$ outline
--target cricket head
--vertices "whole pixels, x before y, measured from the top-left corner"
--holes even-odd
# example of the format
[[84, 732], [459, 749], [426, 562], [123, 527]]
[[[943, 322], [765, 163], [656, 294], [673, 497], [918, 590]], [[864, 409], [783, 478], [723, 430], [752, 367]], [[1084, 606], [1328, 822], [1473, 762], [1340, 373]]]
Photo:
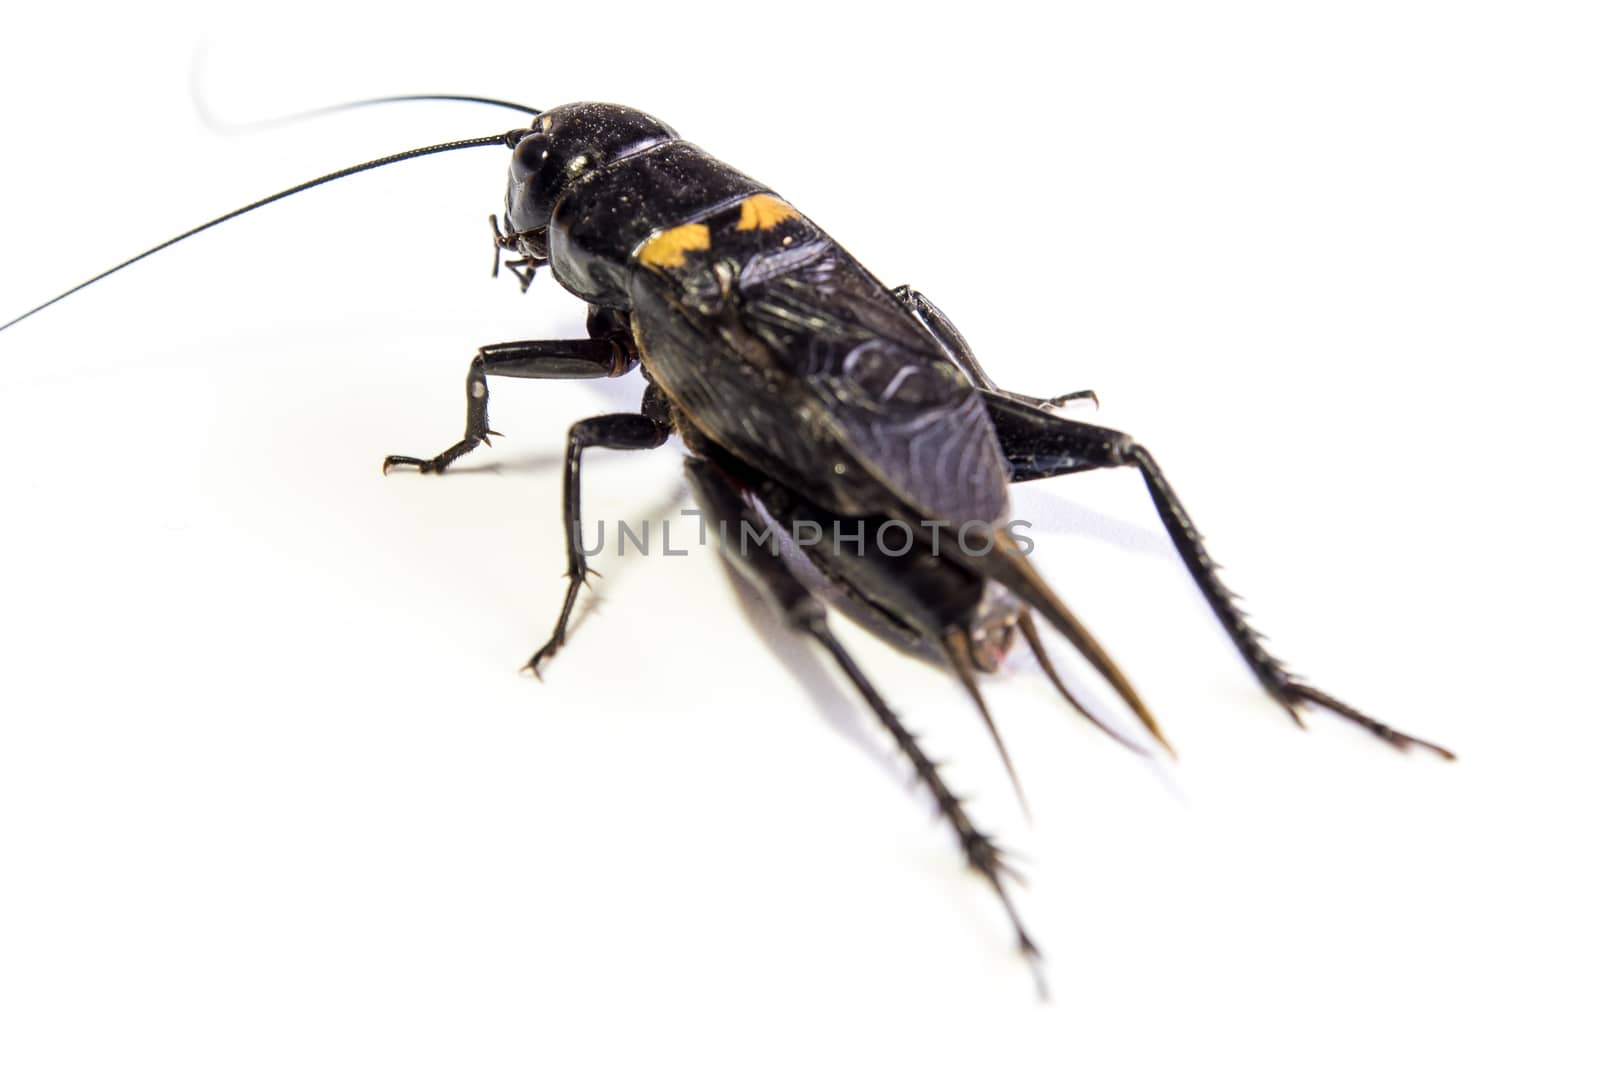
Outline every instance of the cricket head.
[[554, 108], [540, 114], [514, 146], [506, 199], [506, 222], [523, 255], [544, 259], [547, 231], [556, 204], [568, 190], [604, 165], [677, 136], [671, 128], [646, 113], [620, 105], [597, 103], [575, 103]]

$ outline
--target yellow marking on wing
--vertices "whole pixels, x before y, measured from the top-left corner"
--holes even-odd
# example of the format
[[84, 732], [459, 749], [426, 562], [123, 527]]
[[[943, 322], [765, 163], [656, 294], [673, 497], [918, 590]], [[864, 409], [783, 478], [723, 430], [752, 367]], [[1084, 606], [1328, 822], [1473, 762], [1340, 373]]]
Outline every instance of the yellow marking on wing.
[[741, 231], [771, 229], [787, 219], [799, 217], [798, 212], [784, 201], [768, 194], [754, 194], [740, 202], [740, 217], [735, 229]]
[[650, 266], [663, 267], [678, 267], [684, 265], [687, 251], [705, 251], [710, 248], [710, 231], [706, 225], [699, 223], [690, 223], [664, 230], [650, 238], [640, 249], [637, 257], [640, 263]]

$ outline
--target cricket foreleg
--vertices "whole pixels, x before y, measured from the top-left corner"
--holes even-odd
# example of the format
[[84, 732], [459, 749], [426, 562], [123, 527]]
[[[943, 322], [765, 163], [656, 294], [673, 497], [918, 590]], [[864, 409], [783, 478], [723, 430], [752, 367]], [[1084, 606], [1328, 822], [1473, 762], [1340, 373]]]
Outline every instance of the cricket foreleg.
[[1033, 968], [1040, 990], [1044, 994], [1039, 949], [1026, 931], [1006, 887], [1006, 878], [1018, 878], [993, 840], [974, 826], [959, 798], [948, 788], [938, 769], [832, 633], [826, 622], [826, 608], [793, 574], [774, 550], [775, 542], [747, 546], [742, 531], [771, 529], [769, 524], [743, 496], [737, 484], [717, 466], [704, 459], [690, 459], [686, 467], [691, 486], [707, 518], [724, 530], [722, 548], [726, 560], [775, 607], [787, 626], [814, 639], [837, 664], [912, 765], [919, 779], [932, 795], [941, 814], [954, 830], [967, 862], [994, 890], [1011, 922], [1019, 949]]
[[1230, 638], [1264, 688], [1298, 722], [1303, 708], [1313, 705], [1347, 718], [1402, 750], [1416, 744], [1453, 760], [1449, 750], [1390, 728], [1299, 679], [1265, 647], [1263, 636], [1249, 624], [1235, 594], [1225, 586], [1198, 530], [1149, 451], [1125, 433], [1044, 413], [1014, 399], [990, 393], [985, 398], [1003, 450], [1013, 467], [1015, 482], [1094, 469], [1131, 466], [1139, 470], [1162, 522], [1189, 573]]
[[[466, 430], [461, 440], [430, 459], [398, 455], [387, 456], [383, 463], [384, 474], [396, 466], [413, 467], [424, 473], [442, 473], [449, 465], [498, 434], [489, 428], [487, 376], [542, 379], [579, 379], [617, 377], [630, 371], [637, 363], [628, 344], [614, 338], [510, 342], [482, 347], [472, 361], [466, 381], [467, 407]], [[591, 332], [596, 329], [591, 315]]]
[[906, 284], [892, 290], [892, 295], [907, 307], [950, 358], [975, 386], [1013, 399], [1041, 410], [1059, 409], [1085, 401], [1098, 408], [1098, 398], [1093, 390], [1081, 390], [1050, 398], [1038, 398], [1005, 390], [997, 386], [980, 364], [970, 346], [951, 320], [927, 297]]
[[569, 431], [563, 482], [563, 517], [568, 565], [566, 574], [568, 585], [562, 607], [550, 639], [531, 656], [525, 667], [538, 675], [540, 665], [547, 660], [565, 643], [568, 624], [580, 590], [587, 582], [589, 572], [581, 546], [580, 478], [582, 453], [586, 448], [595, 447], [624, 450], [654, 449], [665, 443], [671, 432], [669, 425], [643, 414], [612, 414], [584, 419], [573, 425]]

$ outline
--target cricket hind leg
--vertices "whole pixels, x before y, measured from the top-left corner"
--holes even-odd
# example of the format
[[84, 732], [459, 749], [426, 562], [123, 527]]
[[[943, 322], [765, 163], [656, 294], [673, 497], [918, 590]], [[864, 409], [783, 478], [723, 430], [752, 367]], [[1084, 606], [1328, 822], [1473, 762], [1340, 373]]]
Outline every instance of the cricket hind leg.
[[662, 406], [658, 393], [647, 389], [643, 414], [620, 413], [586, 418], [572, 425], [568, 433], [563, 482], [563, 507], [568, 585], [559, 615], [549, 640], [530, 657], [524, 668], [538, 675], [540, 667], [563, 646], [567, 638], [567, 630], [580, 590], [588, 584], [589, 570], [581, 546], [582, 529], [580, 499], [581, 463], [583, 451], [595, 447], [619, 450], [643, 450], [656, 448], [665, 443], [672, 431], [671, 425], [661, 417]]
[[1139, 471], [1162, 522], [1189, 573], [1230, 638], [1264, 689], [1299, 723], [1301, 710], [1311, 705], [1344, 717], [1401, 750], [1417, 745], [1450, 760], [1456, 757], [1447, 749], [1389, 727], [1298, 678], [1264, 646], [1264, 637], [1250, 625], [1234, 593], [1224, 584], [1198, 530], [1150, 452], [1125, 433], [1041, 412], [1013, 399], [990, 392], [984, 396], [1002, 448], [1013, 466], [1015, 482], [1088, 470], [1131, 466]]
[[471, 362], [466, 382], [467, 406], [466, 428], [462, 439], [429, 459], [393, 454], [384, 459], [382, 469], [385, 474], [395, 467], [412, 467], [423, 473], [443, 473], [451, 464], [481, 445], [491, 445], [490, 436], [501, 436], [489, 428], [487, 376], [564, 380], [618, 377], [631, 371], [638, 362], [625, 322], [617, 312], [591, 306], [589, 317], [589, 339], [519, 341], [482, 346]]
[[[912, 765], [920, 781], [932, 795], [939, 810], [956, 835], [968, 865], [988, 883], [999, 899], [1015, 932], [1018, 948], [1032, 968], [1042, 997], [1045, 993], [1040, 951], [1025, 928], [1007, 890], [1006, 879], [1020, 880], [993, 839], [974, 825], [959, 797], [954, 794], [939, 773], [938, 764], [923, 751], [914, 734], [905, 726], [828, 628], [826, 607], [802, 583], [775, 552], [775, 541], [746, 552], [743, 538], [733, 545], [725, 533], [721, 551], [730, 565], [763, 594], [790, 628], [813, 639], [829, 654]], [[723, 530], [770, 529], [768, 521], [746, 500], [737, 482], [717, 465], [705, 458], [692, 458], [685, 464], [691, 487], [706, 516]]]
[[1086, 401], [1098, 410], [1099, 400], [1094, 390], [1081, 390], [1049, 398], [1032, 397], [1000, 388], [990, 377], [981, 365], [971, 347], [950, 319], [925, 295], [907, 285], [900, 285], [890, 293], [911, 312], [945, 352], [950, 359], [975, 386], [1042, 410], [1062, 409]]
[[941, 556], [934, 543], [895, 553], [886, 547], [883, 535], [893, 524], [879, 517], [856, 517], [854, 534], [846, 532], [852, 520], [820, 508], [703, 441], [696, 451], [712, 459], [730, 478], [751, 486], [750, 493], [770, 515], [773, 526], [796, 532], [804, 526], [817, 532], [814, 540], [795, 539], [795, 544], [835, 589], [845, 593], [839, 602], [844, 611], [894, 642], [940, 660], [968, 692], [1007, 772], [1024, 814], [1028, 811], [1025, 795], [1005, 742], [978, 686], [975, 671], [996, 669], [1015, 636], [1015, 602], [992, 595], [999, 590], [984, 578]]

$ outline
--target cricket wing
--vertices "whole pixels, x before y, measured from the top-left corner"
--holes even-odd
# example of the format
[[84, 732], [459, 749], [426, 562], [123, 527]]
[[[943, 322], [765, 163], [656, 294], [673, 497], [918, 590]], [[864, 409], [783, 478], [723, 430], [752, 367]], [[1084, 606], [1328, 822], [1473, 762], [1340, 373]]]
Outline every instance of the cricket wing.
[[643, 271], [634, 289], [634, 328], [647, 368], [698, 429], [727, 450], [842, 515], [884, 514], [950, 522], [998, 522], [1006, 513], [1009, 470], [981, 398], [914, 317], [871, 275], [829, 238], [821, 235], [798, 245], [754, 250], [742, 260], [723, 260], [673, 278]]

